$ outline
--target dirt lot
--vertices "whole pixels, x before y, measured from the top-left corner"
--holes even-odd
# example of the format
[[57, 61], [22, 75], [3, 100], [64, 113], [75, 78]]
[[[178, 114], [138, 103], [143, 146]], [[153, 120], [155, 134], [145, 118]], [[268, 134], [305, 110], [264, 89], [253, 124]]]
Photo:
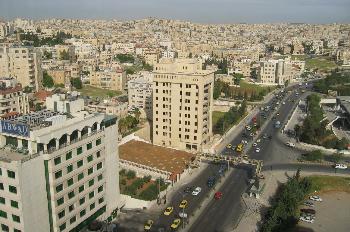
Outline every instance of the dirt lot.
[[304, 222], [299, 222], [299, 225], [305, 228], [310, 228], [310, 231], [321, 232], [350, 232], [350, 193], [340, 192], [331, 192], [325, 193], [320, 195], [324, 202], [316, 202], [314, 209], [316, 210], [316, 214], [315, 223], [311, 224]]
[[196, 156], [192, 154], [187, 152], [157, 146], [143, 142], [133, 140], [124, 144], [119, 147], [119, 153], [120, 159], [126, 160], [145, 165], [174, 173], [182, 173], [185, 168], [186, 168], [186, 164], [190, 163], [191, 159]]

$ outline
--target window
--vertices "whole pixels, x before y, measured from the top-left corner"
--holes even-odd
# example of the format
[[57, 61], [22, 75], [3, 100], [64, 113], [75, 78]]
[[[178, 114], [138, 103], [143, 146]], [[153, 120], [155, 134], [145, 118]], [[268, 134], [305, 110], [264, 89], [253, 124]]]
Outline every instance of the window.
[[87, 161], [90, 162], [93, 160], [93, 156], [91, 155], [87, 157]]
[[73, 165], [69, 165], [68, 167], [67, 165], [67, 173], [69, 173], [73, 171]]
[[84, 185], [83, 185], [79, 187], [79, 193], [80, 193], [84, 191]]
[[100, 204], [104, 202], [104, 198], [103, 197], [99, 199], [98, 202]]
[[59, 226], [60, 231], [62, 231], [66, 229], [66, 223], [63, 223], [63, 224]]
[[87, 150], [90, 150], [92, 147], [92, 143], [91, 142], [87, 144]]
[[59, 206], [63, 204], [64, 202], [64, 198], [63, 197], [57, 200], [57, 205]]
[[0, 167], [0, 177], [2, 174], [2, 169]]
[[1, 204], [5, 204], [5, 198], [1, 197], [0, 198], [0, 202]]
[[86, 210], [85, 209], [81, 211], [80, 212], [80, 217], [82, 217], [86, 214]]
[[98, 170], [102, 168], [102, 162], [101, 162], [97, 164], [97, 170]]
[[73, 178], [70, 178], [67, 182], [68, 187], [69, 186], [73, 185]]
[[69, 212], [73, 211], [75, 209], [74, 205], [75, 204], [69, 206]]
[[93, 173], [93, 167], [92, 167], [88, 169], [88, 175], [89, 175]]
[[62, 211], [58, 213], [58, 218], [60, 219], [64, 217], [65, 215], [65, 210]]
[[78, 168], [82, 166], [83, 166], [83, 160], [81, 160], [77, 162], [77, 166]]
[[85, 197], [81, 198], [79, 201], [80, 205], [84, 204], [85, 202]]
[[96, 146], [97, 146], [101, 144], [101, 138], [100, 138], [96, 140]]
[[63, 184], [60, 184], [56, 186], [56, 192], [58, 193], [63, 190]]
[[7, 173], [9, 178], [15, 179], [15, 172], [8, 170]]
[[5, 218], [7, 218], [7, 213], [4, 211], [0, 210], [0, 217]]
[[89, 199], [90, 199], [94, 197], [94, 191], [93, 191], [89, 193]]
[[101, 152], [99, 150], [96, 154], [96, 157], [99, 158], [101, 157]]
[[18, 206], [18, 202], [13, 200], [11, 200], [11, 206], [15, 208], [20, 208]]
[[76, 220], [76, 216], [72, 217], [70, 220], [70, 224], [73, 224]]
[[59, 170], [59, 171], [55, 173], [55, 179], [57, 179], [61, 177], [62, 177], [62, 170]]
[[54, 160], [54, 164], [57, 165], [61, 163], [61, 157], [56, 157]]
[[17, 188], [15, 186], [11, 186], [10, 184], [9, 189], [9, 191], [12, 193], [16, 194], [17, 192]]
[[21, 232], [21, 230], [15, 229], [14, 228], [14, 232]]
[[83, 150], [82, 147], [79, 147], [77, 150], [77, 155], [83, 154], [82, 153]]
[[101, 173], [98, 177], [98, 181], [102, 180], [103, 177]]
[[0, 183], [0, 190], [4, 190], [4, 188], [3, 183]]
[[102, 192], [103, 190], [103, 186], [100, 186], [98, 189], [98, 193]]
[[92, 203], [90, 206], [90, 211], [94, 209], [95, 207], [95, 203]]
[[68, 193], [68, 195], [69, 199], [73, 198], [75, 196], [74, 191], [72, 191]]
[[1, 224], [1, 228], [3, 232], [9, 232], [9, 227], [3, 224]]
[[71, 151], [67, 153], [66, 156], [66, 160], [68, 160], [72, 158], [72, 152]]
[[78, 180], [80, 180], [84, 178], [84, 173], [80, 173], [78, 176]]
[[93, 184], [94, 186], [94, 179], [91, 179], [89, 182], [89, 186], [90, 188]]

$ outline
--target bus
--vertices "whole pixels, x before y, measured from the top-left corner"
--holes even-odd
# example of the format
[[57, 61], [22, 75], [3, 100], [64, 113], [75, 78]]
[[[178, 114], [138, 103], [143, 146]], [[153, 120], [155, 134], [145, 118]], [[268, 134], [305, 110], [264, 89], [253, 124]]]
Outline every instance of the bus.
[[244, 145], [241, 143], [237, 145], [236, 150], [238, 152], [242, 152]]

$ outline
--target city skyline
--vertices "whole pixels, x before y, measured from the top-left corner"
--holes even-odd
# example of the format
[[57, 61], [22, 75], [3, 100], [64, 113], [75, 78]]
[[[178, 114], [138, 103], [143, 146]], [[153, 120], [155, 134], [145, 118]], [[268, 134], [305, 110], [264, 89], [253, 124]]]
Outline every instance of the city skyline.
[[54, 18], [104, 19], [130, 20], [151, 17], [192, 21], [200, 23], [275, 23], [279, 22], [298, 23], [343, 23], [350, 22], [350, 16], [348, 13], [350, 9], [350, 2], [343, 0], [328, 1], [330, 0], [286, 1], [269, 0], [268, 2], [259, 0], [250, 0], [246, 1], [240, 0], [233, 1], [225, 0], [219, 0], [215, 1], [211, 0], [171, 1], [150, 0], [146, 2], [141, 0], [121, 1], [104, 0], [97, 2], [90, 0], [80, 0], [72, 1], [64, 0], [60, 1], [28, 0], [13, 0], [13, 1], [0, 3], [0, 14], [2, 18], [11, 19], [18, 17], [23, 17], [35, 19]]

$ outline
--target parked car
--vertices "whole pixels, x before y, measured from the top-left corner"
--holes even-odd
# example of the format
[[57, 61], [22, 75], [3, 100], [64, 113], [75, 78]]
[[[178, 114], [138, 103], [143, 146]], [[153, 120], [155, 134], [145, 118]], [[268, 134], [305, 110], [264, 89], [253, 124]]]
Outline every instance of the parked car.
[[210, 188], [214, 186], [216, 181], [215, 177], [211, 176], [210, 178], [209, 176], [207, 183], [208, 187], [210, 187]]
[[323, 201], [322, 198], [321, 198], [318, 196], [310, 196], [309, 199], [314, 201], [321, 202]]
[[295, 144], [291, 142], [287, 142], [286, 145], [290, 147], [295, 147]]
[[299, 220], [310, 223], [314, 223], [314, 218], [313, 218], [309, 216], [303, 216], [299, 218], [301, 219]]
[[253, 143], [253, 145], [251, 146], [256, 147], [257, 145], [257, 143]]
[[338, 169], [347, 169], [347, 165], [343, 164], [335, 164], [335, 168]]
[[309, 201], [305, 201], [304, 204], [305, 206], [314, 207], [314, 203]]
[[256, 148], [255, 151], [255, 152], [259, 153], [260, 152], [260, 148]]
[[226, 148], [231, 149], [232, 148], [232, 144], [227, 144]]
[[192, 195], [196, 196], [201, 192], [201, 188], [199, 187], [197, 187], [193, 190]]
[[216, 192], [214, 196], [214, 197], [216, 200], [221, 199], [222, 195], [223, 195], [222, 192]]
[[187, 218], [187, 213], [185, 213], [181, 211], [180, 213], [179, 211], [179, 217], [182, 218]]

